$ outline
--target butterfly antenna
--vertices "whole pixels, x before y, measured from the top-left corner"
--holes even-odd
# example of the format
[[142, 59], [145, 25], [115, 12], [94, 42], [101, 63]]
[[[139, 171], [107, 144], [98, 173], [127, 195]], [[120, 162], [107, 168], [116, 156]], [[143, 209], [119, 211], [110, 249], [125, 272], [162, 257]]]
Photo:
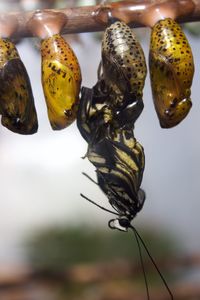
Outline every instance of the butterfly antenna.
[[92, 182], [97, 185], [98, 185], [98, 183], [90, 177], [87, 173], [83, 172], [81, 173], [86, 177]]
[[170, 296], [171, 300], [174, 300], [174, 297], [166, 281], [158, 267], [155, 262], [147, 247], [142, 238], [134, 226], [130, 225], [130, 228], [134, 231], [135, 235], [136, 236], [137, 236], [143, 246], [151, 261], [158, 273], [166, 288]]
[[118, 216], [118, 213], [112, 211], [108, 209], [107, 209], [104, 207], [98, 204], [81, 193], [80, 196], [88, 201], [94, 205], [105, 211], [109, 213], [114, 214]]
[[138, 247], [140, 259], [141, 264], [142, 268], [142, 270], [144, 278], [145, 284], [147, 295], [147, 299], [150, 300], [149, 290], [147, 278], [144, 266], [144, 263], [142, 254], [140, 242], [138, 237], [135, 231], [134, 232], [135, 236]]

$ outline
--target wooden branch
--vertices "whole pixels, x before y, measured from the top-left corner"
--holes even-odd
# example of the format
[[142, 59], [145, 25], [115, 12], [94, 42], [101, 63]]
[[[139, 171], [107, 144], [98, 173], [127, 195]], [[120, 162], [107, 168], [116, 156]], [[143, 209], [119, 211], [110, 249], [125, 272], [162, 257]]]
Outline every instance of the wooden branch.
[[[142, 15], [151, 15], [147, 13], [155, 8], [160, 8], [161, 5], [168, 6], [169, 4], [169, 9], [176, 10], [175, 18], [180, 22], [187, 22], [200, 21], [200, 0], [154, 0], [139, 0], [137, 1], [121, 1], [107, 4], [103, 7], [99, 5], [93, 6], [88, 6], [69, 8], [58, 10], [43, 10], [46, 12], [56, 13], [58, 12], [63, 13], [66, 17], [66, 23], [61, 32], [63, 34], [73, 33], [92, 32], [104, 30], [108, 23], [108, 11], [111, 11], [113, 16], [118, 18], [135, 27], [141, 27], [146, 26]], [[16, 38], [28, 37], [32, 37], [33, 35], [32, 31], [28, 25], [35, 12], [12, 12], [4, 14], [0, 14], [0, 19], [10, 17], [16, 18], [18, 26], [12, 36]]]

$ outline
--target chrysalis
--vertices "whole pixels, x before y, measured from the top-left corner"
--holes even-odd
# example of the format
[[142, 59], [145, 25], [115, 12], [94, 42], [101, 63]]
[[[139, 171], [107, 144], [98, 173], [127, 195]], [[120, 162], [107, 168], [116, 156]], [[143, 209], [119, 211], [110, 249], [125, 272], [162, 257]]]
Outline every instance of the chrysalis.
[[38, 128], [38, 124], [32, 91], [30, 81], [27, 72], [23, 63], [14, 44], [8, 39], [3, 39], [3, 37], [0, 41], [0, 113], [2, 116], [1, 122], [3, 126], [7, 127], [11, 131], [21, 134], [32, 134], [36, 132]]
[[56, 34], [44, 40], [41, 45], [42, 63], [42, 82], [47, 106], [48, 110], [48, 116], [53, 130], [57, 130], [62, 129], [71, 124], [75, 120], [77, 112], [79, 101], [79, 96], [81, 80], [81, 73], [78, 61], [71, 47], [67, 43], [59, 34]]
[[133, 32], [130, 27], [123, 22], [117, 20], [105, 30], [103, 37], [102, 46], [102, 60], [103, 78], [110, 91], [109, 94], [113, 94], [112, 100], [113, 104], [119, 107], [124, 106], [130, 103], [136, 99], [142, 99], [144, 85], [147, 72], [145, 59], [143, 51]]
[[149, 60], [151, 83], [152, 90], [155, 108], [162, 128], [169, 128], [174, 126], [181, 122], [187, 115], [192, 105], [191, 98], [190, 100], [191, 88], [194, 71], [194, 65], [192, 53], [190, 46], [180, 26], [173, 20], [169, 18], [159, 21], [152, 27]]
[[77, 59], [72, 49], [62, 36], [59, 33], [66, 23], [67, 19], [64, 13], [46, 10], [42, 11], [37, 11], [29, 21], [28, 26], [32, 33], [42, 39], [41, 45], [42, 65], [42, 83], [47, 107], [49, 119], [52, 129], [57, 130], [63, 129], [69, 125], [75, 120], [79, 102], [79, 96], [81, 81], [81, 70]]

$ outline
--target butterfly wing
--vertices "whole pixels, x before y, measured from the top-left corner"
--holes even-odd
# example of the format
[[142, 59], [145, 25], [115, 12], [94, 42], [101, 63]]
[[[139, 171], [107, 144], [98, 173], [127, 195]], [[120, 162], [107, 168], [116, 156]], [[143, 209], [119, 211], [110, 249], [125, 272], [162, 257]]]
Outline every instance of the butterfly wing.
[[87, 156], [91, 163], [95, 166], [97, 170], [98, 182], [101, 188], [108, 197], [109, 201], [113, 207], [119, 211], [119, 213], [124, 213], [134, 215], [141, 209], [141, 201], [138, 200], [138, 191], [139, 193], [144, 167], [144, 156], [143, 149], [139, 143], [133, 138], [133, 132], [126, 135], [127, 141], [124, 140], [124, 130], [115, 136], [115, 138], [107, 136], [98, 143], [90, 146], [89, 147]]

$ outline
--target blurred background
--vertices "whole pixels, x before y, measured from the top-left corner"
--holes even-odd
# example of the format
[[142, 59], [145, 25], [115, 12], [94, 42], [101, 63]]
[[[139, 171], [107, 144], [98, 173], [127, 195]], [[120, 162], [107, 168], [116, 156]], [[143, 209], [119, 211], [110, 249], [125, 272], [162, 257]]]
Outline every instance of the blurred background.
[[[0, 300], [45, 300], [82, 299], [113, 300], [146, 299], [146, 295], [137, 248], [133, 234], [109, 231], [107, 223], [111, 216], [81, 198], [80, 192], [106, 207], [110, 208], [107, 199], [98, 188], [80, 173], [85, 172], [95, 179], [94, 169], [87, 159], [82, 159], [88, 146], [80, 135], [75, 123], [63, 131], [54, 132], [50, 129], [40, 78], [41, 61], [37, 39], [27, 38], [17, 42], [17, 48], [30, 76], [39, 122], [39, 132], [32, 136], [22, 136], [15, 134], [0, 125], [0, 293]], [[147, 75], [144, 93], [144, 110], [136, 124], [135, 135], [139, 142], [145, 147], [146, 164], [142, 186], [146, 193], [146, 202], [142, 210], [133, 223], [143, 237], [149, 249], [176, 295], [175, 299], [200, 299], [200, 222], [199, 218], [200, 204], [200, 107], [199, 103], [200, 69], [200, 31], [199, 22], [185, 26], [185, 31], [193, 51], [196, 69], [192, 90], [193, 106], [187, 118], [179, 125], [172, 129], [161, 129], [153, 105], [149, 79]], [[96, 75], [101, 53], [101, 33], [86, 33], [66, 37], [79, 59], [83, 78], [82, 85], [92, 87], [98, 79]], [[0, 11], [29, 10], [40, 8], [63, 7], [77, 5], [93, 5], [96, 1], [41, 1], [37, 0], [5, 1], [0, 0]], [[144, 259], [153, 299], [169, 299], [168, 295], [144, 251]], [[135, 29], [135, 33], [140, 40], [147, 60], [150, 34], [150, 29]]]

